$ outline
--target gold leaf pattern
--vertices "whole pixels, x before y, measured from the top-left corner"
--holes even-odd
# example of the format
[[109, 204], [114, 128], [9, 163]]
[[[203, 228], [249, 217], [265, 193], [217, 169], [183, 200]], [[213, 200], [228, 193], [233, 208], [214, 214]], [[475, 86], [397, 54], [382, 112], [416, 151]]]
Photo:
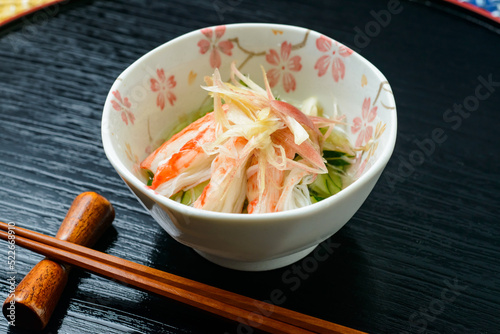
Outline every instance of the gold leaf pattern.
[[362, 87], [366, 86], [368, 82], [367, 83], [367, 79], [365, 75], [363, 74], [361, 78], [361, 85]]
[[193, 70], [191, 70], [188, 75], [188, 83], [189, 85], [193, 84], [193, 83], [195, 80], [197, 76], [197, 73], [192, 71]]

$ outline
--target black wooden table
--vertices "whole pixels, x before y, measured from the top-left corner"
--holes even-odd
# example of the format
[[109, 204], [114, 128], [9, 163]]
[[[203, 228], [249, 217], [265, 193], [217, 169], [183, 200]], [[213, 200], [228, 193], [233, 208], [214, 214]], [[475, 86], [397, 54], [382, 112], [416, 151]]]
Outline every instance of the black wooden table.
[[[85, 191], [96, 191], [110, 200], [116, 209], [116, 220], [95, 248], [102, 251], [261, 300], [268, 300], [275, 288], [285, 292], [282, 306], [363, 331], [374, 333], [500, 333], [500, 134], [500, 25], [440, 1], [262, 1], [258, 0], [80, 1], [55, 5], [0, 28], [0, 219], [54, 236], [74, 197]], [[340, 41], [365, 56], [387, 76], [394, 92], [398, 108], [399, 134], [394, 154], [372, 194], [350, 222], [327, 242], [335, 251], [312, 270], [301, 262], [282, 269], [259, 273], [237, 272], [210, 263], [169, 237], [138, 203], [107, 161], [100, 140], [100, 122], [103, 103], [113, 80], [131, 63], [146, 52], [182, 34], [206, 26], [237, 22], [273, 22], [308, 27]], [[45, 333], [250, 333], [245, 326], [75, 269]], [[16, 254], [17, 283], [43, 257], [18, 247]], [[7, 244], [0, 241], [0, 298], [8, 295]], [[23, 333], [0, 319], [0, 332]]]

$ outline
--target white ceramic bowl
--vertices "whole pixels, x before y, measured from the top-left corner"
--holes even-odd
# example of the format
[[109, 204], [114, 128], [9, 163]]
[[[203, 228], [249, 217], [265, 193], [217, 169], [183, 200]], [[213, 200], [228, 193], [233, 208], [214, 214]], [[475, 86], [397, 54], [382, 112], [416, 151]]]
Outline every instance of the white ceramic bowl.
[[[176, 240], [192, 248], [208, 260], [226, 267], [242, 270], [269, 270], [290, 264], [309, 254], [320, 243], [338, 231], [356, 212], [368, 196], [381, 174], [391, 155], [395, 144], [397, 123], [394, 97], [386, 79], [372, 64], [337, 41], [313, 31], [299, 27], [271, 24], [235, 24], [197, 30], [170, 41], [143, 56], [123, 72], [113, 84], [104, 107], [102, 123], [102, 138], [106, 155], [117, 172], [159, 224]], [[208, 102], [206, 92], [200, 88], [204, 77], [213, 73], [214, 67], [219, 67], [224, 80], [228, 79], [230, 63], [235, 60], [242, 71], [262, 86], [261, 64], [268, 72], [274, 93], [289, 102], [298, 101], [315, 95], [327, 113], [334, 113], [334, 105], [345, 115], [349, 125], [345, 128], [353, 143], [366, 146], [366, 150], [358, 154], [355, 167], [360, 177], [340, 193], [315, 204], [295, 210], [265, 214], [231, 214], [206, 211], [186, 206], [159, 195], [147, 187], [144, 178], [139, 171], [139, 163], [160, 145], [162, 136]]]

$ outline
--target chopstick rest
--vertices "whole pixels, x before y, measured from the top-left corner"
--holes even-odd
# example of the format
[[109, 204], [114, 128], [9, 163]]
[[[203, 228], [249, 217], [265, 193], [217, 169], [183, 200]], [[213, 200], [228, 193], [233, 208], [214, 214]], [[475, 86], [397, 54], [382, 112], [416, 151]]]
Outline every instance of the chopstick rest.
[[[45, 258], [36, 265], [17, 286], [13, 294], [9, 295], [3, 305], [3, 312], [6, 317], [8, 313], [7, 308], [14, 299], [16, 307], [16, 327], [33, 330], [41, 330], [46, 326], [67, 282], [71, 266]], [[93, 245], [114, 219], [114, 210], [110, 202], [99, 194], [92, 192], [85, 192], [75, 198], [57, 233], [56, 238], [62, 240], [89, 247]]]

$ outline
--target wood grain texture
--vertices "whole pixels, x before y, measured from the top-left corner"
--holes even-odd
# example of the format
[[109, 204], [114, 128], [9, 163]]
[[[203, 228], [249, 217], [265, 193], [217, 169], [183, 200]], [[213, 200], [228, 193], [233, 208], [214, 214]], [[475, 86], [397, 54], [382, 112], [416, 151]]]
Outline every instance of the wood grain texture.
[[[273, 302], [264, 302], [191, 280], [85, 247], [16, 226], [15, 241], [17, 246], [39, 253], [54, 261], [64, 264], [60, 266], [53, 261], [57, 268], [43, 260], [26, 276], [16, 289], [15, 306], [21, 305], [33, 310], [33, 315], [17, 319], [22, 323], [30, 323], [31, 329], [41, 329], [46, 325], [50, 311], [46, 305], [54, 305], [56, 297], [49, 294], [61, 290], [59, 282], [67, 279], [66, 271], [67, 265], [78, 267], [106, 278], [192, 306], [237, 322], [244, 321], [252, 327], [264, 330], [270, 333], [283, 334], [302, 333], [363, 334], [363, 332], [279, 307]], [[10, 241], [10, 225], [0, 221], [0, 239]], [[11, 293], [4, 304], [4, 316], [9, 319], [9, 311], [13, 298]]]
[[[444, 113], [474, 94], [481, 76], [500, 83], [499, 61], [500, 47], [499, 28], [470, 18], [440, 5], [437, 1], [401, 1], [402, 11], [364, 47], [356, 46], [356, 26], [362, 30], [375, 19], [371, 13], [387, 9], [387, 1], [224, 1], [147, 1], [74, 1], [37, 16], [32, 16], [0, 29], [0, 219], [54, 236], [74, 197], [84, 191], [96, 191], [111, 201], [117, 213], [113, 229], [106, 232], [95, 248], [123, 258], [261, 300], [270, 300], [277, 290], [284, 294], [278, 305], [370, 333], [498, 333], [500, 326], [500, 224], [500, 172], [498, 141], [500, 86], [459, 124], [443, 120]], [[394, 155], [370, 197], [347, 225], [323, 245], [333, 247], [333, 254], [313, 268], [309, 266], [315, 258], [278, 270], [261, 273], [244, 273], [221, 268], [200, 258], [194, 251], [173, 241], [142, 208], [111, 167], [104, 154], [100, 137], [100, 118], [104, 100], [114, 79], [131, 63], [146, 52], [179, 35], [205, 26], [247, 21], [292, 24], [310, 28], [349, 45], [379, 68], [391, 83], [398, 108], [398, 137]], [[66, 288], [44, 333], [247, 333], [246, 327], [75, 269], [71, 274]], [[448, 138], [410, 172], [401, 167], [419, 147], [417, 143], [430, 138], [434, 129], [442, 129]], [[16, 248], [17, 283], [42, 257]], [[8, 272], [0, 269], [0, 294], [6, 298], [9, 290]], [[6, 266], [8, 248], [0, 243], [0, 268]], [[4, 321], [0, 321], [0, 332], [21, 333]], [[389, 178], [399, 176], [395, 183]]]

